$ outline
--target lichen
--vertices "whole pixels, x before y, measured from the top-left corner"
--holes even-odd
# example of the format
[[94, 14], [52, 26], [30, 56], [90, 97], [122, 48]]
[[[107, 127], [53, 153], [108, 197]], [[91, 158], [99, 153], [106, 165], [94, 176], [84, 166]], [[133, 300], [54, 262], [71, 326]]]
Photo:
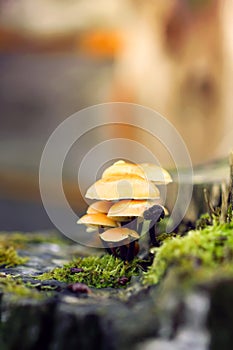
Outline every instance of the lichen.
[[[91, 256], [83, 258], [77, 258], [61, 267], [45, 273], [38, 278], [44, 280], [54, 279], [61, 282], [70, 283], [74, 283], [78, 282], [87, 284], [90, 287], [100, 288], [113, 287], [123, 287], [122, 282], [122, 277], [126, 277], [128, 282], [133, 275], [138, 275], [139, 271], [138, 260], [136, 259], [129, 263], [125, 263], [121, 260], [113, 256], [107, 254], [101, 257]], [[76, 268], [80, 272], [74, 272]]]
[[28, 259], [27, 257], [20, 257], [17, 253], [13, 246], [5, 247], [1, 245], [0, 246], [0, 267], [12, 267], [24, 264]]
[[232, 266], [233, 260], [233, 223], [227, 224], [215, 224], [212, 226], [207, 226], [203, 229], [190, 231], [185, 237], [177, 237], [170, 239], [164, 241], [162, 246], [155, 249], [155, 257], [152, 265], [144, 275], [143, 282], [146, 284], [157, 284], [171, 268], [174, 269], [187, 280], [204, 279], [220, 270], [225, 271], [226, 274], [233, 276], [233, 270]]

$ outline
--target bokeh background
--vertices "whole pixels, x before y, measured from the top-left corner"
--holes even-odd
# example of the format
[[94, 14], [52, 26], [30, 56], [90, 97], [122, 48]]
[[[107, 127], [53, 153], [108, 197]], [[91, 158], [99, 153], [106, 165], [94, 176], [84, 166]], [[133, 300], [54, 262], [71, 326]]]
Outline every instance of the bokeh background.
[[[41, 204], [38, 182], [38, 170], [41, 154], [48, 138], [61, 121], [81, 109], [95, 104], [114, 101], [122, 101], [138, 103], [156, 110], [170, 120], [180, 133], [187, 146], [194, 164], [198, 164], [213, 159], [226, 156], [232, 147], [233, 133], [233, 21], [233, 4], [231, 0], [170, 0], [166, 1], [120, 0], [101, 0], [94, 2], [86, 0], [0, 0], [0, 230], [33, 230], [53, 228]], [[75, 211], [80, 212], [85, 209], [81, 198], [76, 179], [68, 171], [64, 178], [64, 188]], [[111, 135], [127, 137], [147, 143], [153, 149], [148, 136], [137, 130], [106, 130], [108, 139]], [[169, 157], [157, 148], [153, 152], [161, 152], [159, 158], [165, 167], [172, 166]], [[85, 151], [85, 142], [82, 142], [83, 152], [79, 153], [80, 161]], [[98, 139], [98, 133], [90, 137]]]

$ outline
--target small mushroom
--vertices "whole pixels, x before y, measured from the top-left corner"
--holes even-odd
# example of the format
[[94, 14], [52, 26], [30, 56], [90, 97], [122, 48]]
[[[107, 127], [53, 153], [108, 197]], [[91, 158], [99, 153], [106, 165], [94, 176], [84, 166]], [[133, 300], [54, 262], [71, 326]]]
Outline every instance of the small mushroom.
[[147, 200], [121, 200], [121, 201], [114, 203], [110, 208], [108, 212], [107, 216], [114, 220], [116, 220], [124, 224], [124, 228], [127, 224], [127, 227], [135, 230], [139, 224], [142, 219], [139, 218], [143, 218], [143, 214], [145, 210], [146, 210], [155, 204], [155, 201]]
[[102, 179], [111, 178], [109, 177], [115, 176], [136, 175], [156, 183], [157, 184], [163, 184], [165, 185], [173, 181], [170, 175], [166, 170], [159, 166], [151, 163], [145, 163], [137, 164], [126, 162], [122, 160], [119, 161], [115, 162], [113, 165], [108, 168], [103, 172]]
[[113, 219], [117, 217], [139, 217], [139, 216], [143, 217], [143, 215], [144, 211], [148, 209], [154, 205], [159, 204], [154, 201], [148, 200], [136, 200], [132, 199], [134, 200], [122, 200], [113, 204], [110, 208], [108, 212], [107, 216], [113, 218]]
[[170, 175], [167, 170], [154, 164], [148, 163], [142, 163], [138, 165], [144, 170], [144, 171], [148, 179], [149, 180], [153, 182], [157, 185], [166, 185], [172, 182], [173, 181]]
[[146, 179], [141, 177], [137, 175], [125, 175], [124, 177], [120, 176], [115, 176], [108, 178], [104, 178], [99, 180], [90, 187], [89, 188], [86, 193], [86, 197], [90, 199], [112, 200], [127, 199], [156, 199], [160, 197], [159, 189], [151, 182]]
[[94, 228], [98, 228], [100, 234], [101, 233], [102, 233], [104, 229], [104, 227], [116, 227], [117, 225], [116, 221], [112, 220], [112, 219], [107, 217], [107, 215], [102, 213], [97, 213], [99, 214], [87, 214], [81, 217], [77, 222], [79, 224], [84, 224], [87, 226]]
[[[99, 235], [101, 236], [100, 237], [103, 242], [104, 246], [110, 248], [114, 256], [120, 256], [122, 260], [129, 261], [131, 261], [138, 252], [138, 243], [134, 241], [137, 240], [141, 237], [140, 236], [137, 232], [128, 228], [118, 227], [116, 228], [109, 229]], [[118, 251], [118, 247], [119, 249], [119, 254]]]
[[[149, 227], [149, 232], [151, 244], [154, 246], [158, 246], [158, 243], [156, 238], [155, 225], [158, 222], [162, 219], [163, 219], [165, 214], [164, 209], [161, 205], [155, 205], [147, 209], [143, 214], [144, 220], [144, 224], [146, 224], [147, 223]], [[145, 231], [143, 228], [142, 231]]]
[[127, 228], [118, 227], [116, 228], [108, 229], [100, 235], [101, 239], [105, 241], [106, 242], [117, 243], [117, 245], [120, 245], [120, 243], [125, 243], [125, 240], [127, 240], [127, 242], [131, 239], [138, 239], [140, 238], [139, 234], [135, 231]]
[[[115, 221], [110, 218], [108, 218], [106, 214], [101, 213], [97, 213], [95, 214], [87, 214], [81, 217], [77, 222], [79, 224], [83, 224], [87, 226], [87, 230], [88, 232], [92, 232], [98, 230], [99, 235], [100, 234], [103, 233], [105, 228], [113, 227], [117, 227], [119, 224]], [[111, 251], [106, 247], [105, 247], [108, 253], [111, 253]]]
[[102, 175], [102, 179], [105, 179], [110, 178], [114, 176], [136, 175], [142, 177], [142, 178], [146, 178], [146, 175], [143, 169], [136, 164], [123, 161], [124, 160], [121, 160], [116, 162], [105, 170]]
[[112, 205], [112, 202], [110, 201], [96, 201], [89, 206], [87, 210], [87, 214], [93, 214], [102, 213], [107, 214], [109, 210]]

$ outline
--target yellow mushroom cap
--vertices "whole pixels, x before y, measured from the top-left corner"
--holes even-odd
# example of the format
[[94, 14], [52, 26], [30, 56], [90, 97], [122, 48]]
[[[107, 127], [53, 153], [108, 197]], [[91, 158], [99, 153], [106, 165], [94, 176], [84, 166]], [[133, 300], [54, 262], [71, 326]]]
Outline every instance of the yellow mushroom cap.
[[123, 176], [116, 176], [108, 178], [103, 178], [99, 180], [95, 183], [88, 189], [86, 193], [86, 197], [92, 199], [110, 200], [129, 199], [156, 199], [160, 197], [160, 194], [158, 189], [154, 184], [139, 176], [127, 174]]
[[122, 160], [121, 160], [117, 162], [116, 162], [111, 166], [104, 171], [102, 177], [104, 179], [111, 178], [109, 177], [115, 176], [136, 175], [147, 179], [147, 180], [155, 182], [157, 184], [167, 184], [173, 181], [169, 173], [164, 169], [154, 164], [150, 163], [145, 163], [137, 164], [126, 162]]
[[87, 214], [93, 214], [102, 213], [107, 214], [109, 210], [112, 205], [113, 204], [109, 201], [98, 201], [93, 203], [88, 207], [87, 212]]
[[106, 242], [113, 243], [121, 242], [125, 240], [132, 239], [138, 239], [140, 238], [139, 234], [135, 231], [127, 228], [117, 227], [118, 228], [109, 229], [102, 233], [100, 236], [101, 239]]
[[78, 224], [82, 224], [94, 226], [103, 226], [112, 227], [116, 227], [117, 225], [116, 221], [112, 220], [113, 219], [106, 217], [108, 216], [102, 213], [97, 213], [99, 214], [87, 214], [81, 217], [77, 222]]
[[136, 217], [143, 216], [143, 212], [152, 206], [159, 203], [157, 201], [141, 200], [122, 200], [112, 205], [109, 210], [107, 215], [108, 217], [112, 217], [113, 219], [116, 217]]
[[156, 183], [157, 184], [161, 184], [165, 185], [172, 182], [172, 179], [168, 171], [163, 168], [151, 163], [142, 163], [138, 165], [144, 170], [144, 171], [148, 179], [149, 180]]
[[116, 162], [105, 170], [102, 175], [102, 178], [109, 178], [115, 176], [134, 175], [136, 175], [145, 178], [146, 176], [143, 169], [136, 164], [123, 161], [124, 160], [121, 160]]

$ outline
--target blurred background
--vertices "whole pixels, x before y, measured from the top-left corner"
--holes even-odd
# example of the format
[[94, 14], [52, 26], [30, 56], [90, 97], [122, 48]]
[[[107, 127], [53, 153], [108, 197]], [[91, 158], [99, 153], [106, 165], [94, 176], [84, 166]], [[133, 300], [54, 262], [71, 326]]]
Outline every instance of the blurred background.
[[[47, 140], [56, 127], [69, 116], [83, 108], [100, 103], [115, 101], [124, 101], [137, 103], [154, 109], [171, 121], [183, 138], [187, 146], [194, 164], [198, 164], [227, 155], [233, 144], [233, 21], [233, 4], [231, 0], [170, 0], [166, 1], [120, 0], [100, 0], [94, 3], [88, 0], [0, 0], [0, 185], [0, 230], [33, 230], [53, 228], [41, 204], [38, 182], [38, 171], [41, 154]], [[68, 172], [64, 178], [65, 191], [73, 208], [79, 213], [85, 209], [77, 184], [76, 178]], [[111, 138], [111, 135], [139, 140], [153, 148], [148, 137], [136, 129], [107, 130], [107, 138]], [[160, 160], [165, 167], [172, 166], [169, 158], [161, 151]], [[83, 152], [76, 156], [81, 160], [85, 152], [85, 142], [82, 142]]]

